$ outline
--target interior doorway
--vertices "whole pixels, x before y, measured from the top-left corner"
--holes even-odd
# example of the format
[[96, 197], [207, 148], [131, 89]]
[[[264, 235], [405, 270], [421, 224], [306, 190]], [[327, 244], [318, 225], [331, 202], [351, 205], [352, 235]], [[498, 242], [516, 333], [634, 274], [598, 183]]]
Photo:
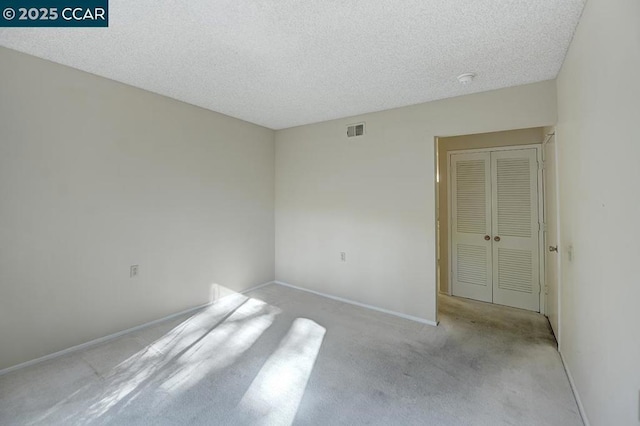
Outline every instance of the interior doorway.
[[437, 143], [437, 268], [440, 293], [526, 309], [545, 314], [544, 269], [544, 212], [542, 175], [543, 161], [542, 143], [545, 136], [545, 128], [526, 129], [482, 134], [438, 138]]

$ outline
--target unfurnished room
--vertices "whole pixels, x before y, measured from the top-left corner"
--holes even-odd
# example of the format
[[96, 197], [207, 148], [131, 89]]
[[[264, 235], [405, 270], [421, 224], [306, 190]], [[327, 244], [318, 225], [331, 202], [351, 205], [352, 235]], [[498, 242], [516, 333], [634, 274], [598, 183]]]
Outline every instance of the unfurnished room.
[[0, 425], [421, 425], [640, 426], [640, 115], [640, 0], [439, 0], [247, 1], [0, 0]]

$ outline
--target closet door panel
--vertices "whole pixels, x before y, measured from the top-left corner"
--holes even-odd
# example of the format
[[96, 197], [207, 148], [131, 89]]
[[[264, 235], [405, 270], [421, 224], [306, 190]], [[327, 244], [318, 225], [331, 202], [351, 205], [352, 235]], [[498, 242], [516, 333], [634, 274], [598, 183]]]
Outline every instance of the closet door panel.
[[451, 234], [451, 267], [452, 294], [456, 296], [465, 297], [488, 302], [492, 302], [492, 279], [491, 220], [491, 174], [490, 165], [491, 159], [490, 152], [484, 153], [456, 154], [451, 156], [450, 172]]
[[492, 242], [493, 302], [496, 303], [535, 311], [539, 311], [539, 252], [538, 183], [537, 175], [538, 169], [536, 149], [523, 149], [520, 150], [496, 151], [491, 153], [492, 188], [492, 220], [493, 238]]

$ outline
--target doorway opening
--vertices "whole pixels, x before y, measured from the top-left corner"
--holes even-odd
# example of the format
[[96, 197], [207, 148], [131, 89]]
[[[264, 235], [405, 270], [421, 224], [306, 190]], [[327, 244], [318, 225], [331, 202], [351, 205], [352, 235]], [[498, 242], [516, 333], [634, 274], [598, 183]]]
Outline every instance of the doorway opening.
[[524, 309], [545, 314], [548, 309], [545, 267], [547, 234], [544, 195], [545, 143], [548, 139], [549, 128], [534, 128], [468, 135], [436, 138], [436, 225], [437, 237], [436, 260], [438, 289], [442, 295], [466, 298]]

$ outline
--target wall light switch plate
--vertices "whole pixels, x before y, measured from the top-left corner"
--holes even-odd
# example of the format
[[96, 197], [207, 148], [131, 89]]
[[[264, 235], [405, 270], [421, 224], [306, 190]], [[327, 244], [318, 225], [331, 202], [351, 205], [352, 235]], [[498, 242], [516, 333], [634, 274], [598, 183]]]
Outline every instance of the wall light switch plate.
[[341, 252], [340, 254], [340, 258], [342, 262], [346, 262], [346, 252]]
[[139, 265], [131, 265], [130, 268], [130, 278], [133, 278], [137, 276], [139, 272]]

